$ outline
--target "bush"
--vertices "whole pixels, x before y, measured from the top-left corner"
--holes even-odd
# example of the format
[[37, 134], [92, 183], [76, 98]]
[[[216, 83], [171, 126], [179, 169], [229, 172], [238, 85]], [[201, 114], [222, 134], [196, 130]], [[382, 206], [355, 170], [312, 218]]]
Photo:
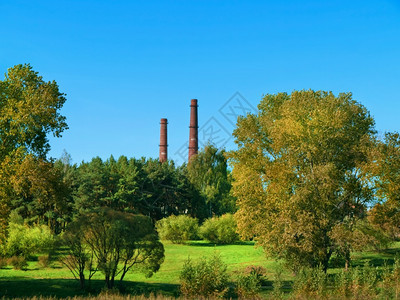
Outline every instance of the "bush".
[[228, 244], [233, 243], [239, 240], [239, 236], [237, 233], [237, 225], [234, 219], [232, 214], [226, 214], [220, 217], [215, 217], [206, 220], [200, 228], [199, 232], [201, 237], [206, 240], [219, 244]]
[[182, 243], [185, 241], [196, 239], [198, 238], [198, 220], [189, 216], [185, 215], [181, 215], [177, 216], [172, 215], [160, 220], [156, 223], [156, 227], [158, 232], [161, 239], [169, 240], [175, 243]]
[[20, 256], [29, 257], [35, 252], [49, 251], [54, 247], [55, 239], [48, 226], [41, 225], [43, 226], [27, 227], [29, 226], [14, 223], [10, 223], [8, 230], [8, 236], [7, 241], [5, 247], [5, 251], [8, 256]]
[[246, 267], [244, 271], [246, 273], [244, 274], [255, 275], [258, 279], [262, 280], [262, 279], [266, 274], [266, 268], [265, 268], [262, 266], [252, 265], [250, 265]]
[[236, 283], [236, 292], [239, 298], [246, 299], [255, 299], [259, 298], [258, 295], [261, 285], [261, 278], [256, 275], [258, 274], [254, 273], [243, 273], [238, 275]]
[[188, 258], [184, 265], [180, 275], [181, 285], [181, 291], [184, 296], [191, 297], [196, 297], [200, 296], [207, 297], [213, 297], [224, 296], [228, 290], [228, 285], [229, 277], [227, 273], [227, 266], [222, 261], [218, 254], [215, 253], [210, 259], [203, 258], [195, 264]]
[[315, 297], [317, 298], [324, 297], [327, 291], [327, 283], [328, 279], [327, 274], [323, 270], [321, 266], [317, 268], [304, 268], [299, 271], [295, 278], [293, 286], [293, 291], [295, 296], [302, 296], [307, 298], [311, 298]]
[[47, 268], [50, 264], [50, 256], [48, 255], [43, 255], [38, 257], [38, 265], [43, 268]]
[[283, 299], [284, 295], [283, 290], [283, 281], [282, 276], [283, 270], [281, 265], [279, 265], [275, 270], [274, 278], [272, 295], [273, 299]]
[[6, 258], [2, 257], [0, 257], [0, 269], [4, 268], [8, 265], [7, 260]]
[[8, 263], [10, 265], [12, 265], [15, 270], [25, 270], [28, 265], [28, 264], [25, 257], [21, 256], [11, 256], [13, 257], [9, 258]]

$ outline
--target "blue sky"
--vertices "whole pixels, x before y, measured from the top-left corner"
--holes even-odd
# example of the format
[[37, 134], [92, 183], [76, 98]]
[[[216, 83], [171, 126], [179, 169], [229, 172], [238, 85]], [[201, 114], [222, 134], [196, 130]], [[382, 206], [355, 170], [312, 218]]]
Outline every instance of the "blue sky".
[[64, 149], [71, 154], [73, 162], [87, 161], [96, 156], [103, 157], [125, 155], [129, 157], [158, 157], [160, 118], [168, 118], [169, 157], [179, 163], [183, 161], [179, 151], [188, 139], [189, 109], [190, 99], [197, 98], [199, 102], [199, 124], [205, 132], [211, 128], [220, 135], [216, 141], [230, 149], [234, 144], [225, 137], [234, 129], [225, 110], [229, 107], [256, 107], [264, 94], [303, 89], [328, 90], [335, 92], [352, 92], [355, 99], [367, 107], [376, 120], [376, 126], [379, 131], [400, 131], [398, 117], [400, 110], [400, 0], [358, 1], [289, 1], [84, 1], [36, 1], [0, 0], [0, 71], [5, 73], [8, 67], [21, 63], [29, 63], [47, 80], [56, 80], [62, 92], [67, 93], [67, 101], [62, 111], [70, 127], [60, 139], [51, 139], [51, 156], [59, 158]]

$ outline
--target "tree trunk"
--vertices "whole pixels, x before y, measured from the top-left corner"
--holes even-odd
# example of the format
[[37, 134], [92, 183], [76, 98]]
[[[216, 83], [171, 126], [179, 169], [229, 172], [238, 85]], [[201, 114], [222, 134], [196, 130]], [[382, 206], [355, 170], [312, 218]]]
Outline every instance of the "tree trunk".
[[105, 276], [105, 280], [107, 288], [110, 289], [111, 289], [110, 282], [110, 278], [109, 274], [106, 274]]
[[83, 272], [80, 272], [79, 275], [80, 286], [82, 290], [85, 288], [85, 277]]

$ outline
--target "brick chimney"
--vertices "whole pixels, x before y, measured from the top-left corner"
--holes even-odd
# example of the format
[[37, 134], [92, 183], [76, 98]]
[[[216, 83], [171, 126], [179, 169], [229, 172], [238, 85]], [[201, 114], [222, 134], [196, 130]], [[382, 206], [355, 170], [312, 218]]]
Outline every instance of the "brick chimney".
[[189, 129], [190, 127], [189, 140], [189, 147], [188, 162], [190, 162], [192, 156], [197, 154], [198, 152], [198, 116], [197, 107], [198, 107], [197, 103], [197, 99], [192, 99], [191, 102], [190, 109], [191, 107], [190, 118], [190, 124]]
[[168, 123], [166, 118], [161, 118], [160, 124], [160, 136], [159, 155], [159, 161], [162, 163], [166, 161], [167, 161], [168, 157], [167, 152], [168, 143], [167, 145], [167, 125]]

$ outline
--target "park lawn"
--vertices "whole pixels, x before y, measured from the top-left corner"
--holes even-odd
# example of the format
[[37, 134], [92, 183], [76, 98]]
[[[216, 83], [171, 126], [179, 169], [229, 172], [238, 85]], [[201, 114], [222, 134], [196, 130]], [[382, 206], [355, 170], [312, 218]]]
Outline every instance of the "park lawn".
[[[183, 245], [174, 244], [164, 240], [165, 254], [165, 260], [159, 271], [150, 278], [146, 278], [141, 272], [133, 270], [126, 275], [124, 279], [124, 285], [129, 290], [135, 290], [135, 293], [146, 293], [160, 291], [167, 295], [175, 296], [179, 294], [179, 275], [185, 261], [189, 258], [195, 261], [204, 256], [209, 257], [215, 252], [220, 254], [222, 259], [228, 266], [229, 273], [244, 269], [247, 265], [263, 265], [272, 275], [275, 262], [266, 259], [262, 249], [254, 246], [254, 243], [250, 242], [231, 245], [216, 245], [201, 241], [193, 241]], [[47, 268], [39, 268], [37, 261], [30, 261], [27, 270], [14, 270], [9, 266], [0, 270], [0, 296], [15, 296], [22, 297], [38, 295], [44, 295], [48, 296], [55, 295], [62, 297], [78, 295], [82, 295], [78, 282], [73, 277], [69, 270], [57, 261], [52, 263], [51, 267]], [[103, 273], [97, 272], [92, 279], [92, 285], [97, 292], [104, 286], [103, 277]]]
[[[179, 296], [179, 274], [185, 261], [189, 258], [195, 261], [204, 256], [209, 257], [215, 252], [219, 254], [228, 267], [228, 272], [233, 275], [237, 271], [243, 270], [246, 266], [251, 265], [263, 266], [267, 272], [266, 276], [269, 281], [273, 280], [275, 270], [278, 265], [276, 261], [266, 258], [262, 249], [254, 246], [252, 242], [243, 243], [232, 245], [216, 245], [202, 241], [193, 241], [183, 245], [174, 244], [165, 241], [165, 260], [159, 271], [150, 278], [146, 278], [143, 274], [137, 271], [129, 272], [125, 277], [123, 285], [128, 293], [140, 294], [159, 293], [169, 296]], [[0, 296], [13, 297], [29, 297], [37, 295], [64, 297], [73, 296], [88, 295], [79, 290], [79, 285], [68, 269], [56, 261], [49, 268], [39, 268], [37, 261], [30, 261], [27, 270], [14, 270], [9, 266], [0, 270]], [[362, 265], [367, 261], [376, 266], [382, 266], [386, 260], [391, 265], [397, 252], [400, 251], [400, 243], [396, 243], [390, 249], [380, 252], [362, 252], [353, 254], [353, 265]], [[92, 278], [92, 294], [97, 294], [104, 286], [103, 275], [99, 272]], [[282, 278], [288, 283], [294, 278], [290, 271], [285, 271]], [[328, 273], [336, 273], [339, 269], [331, 268]], [[264, 288], [263, 294], [269, 290], [271, 286]]]

